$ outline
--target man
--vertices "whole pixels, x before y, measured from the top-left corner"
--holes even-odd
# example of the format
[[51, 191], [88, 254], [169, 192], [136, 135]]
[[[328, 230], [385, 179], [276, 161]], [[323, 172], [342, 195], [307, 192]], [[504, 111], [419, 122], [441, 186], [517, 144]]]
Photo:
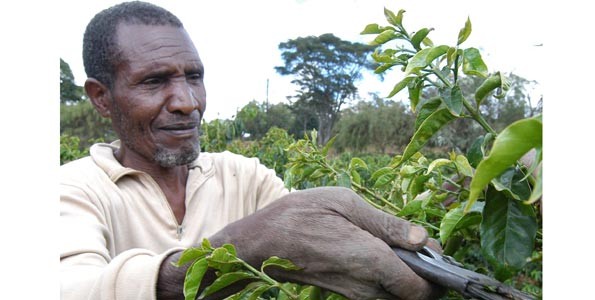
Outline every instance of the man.
[[304, 269], [290, 272], [273, 271], [277, 279], [312, 284], [335, 291], [354, 299], [434, 299], [440, 291], [418, 276], [393, 253], [390, 245], [415, 250], [427, 243], [427, 232], [422, 228], [374, 209], [347, 188], [319, 188], [289, 193], [275, 173], [252, 159], [229, 153], [199, 153], [198, 128], [206, 106], [206, 94], [203, 82], [204, 67], [190, 38], [179, 20], [166, 10], [144, 2], [130, 2], [115, 6], [99, 13], [89, 23], [84, 36], [83, 55], [87, 78], [84, 88], [94, 106], [102, 116], [110, 118], [120, 140], [110, 144], [96, 144], [91, 147], [90, 156], [61, 166], [61, 299], [181, 299], [185, 268], [172, 267], [184, 248], [195, 246], [205, 237], [215, 246], [230, 242], [237, 247], [239, 257], [254, 265], [273, 255], [289, 259]]

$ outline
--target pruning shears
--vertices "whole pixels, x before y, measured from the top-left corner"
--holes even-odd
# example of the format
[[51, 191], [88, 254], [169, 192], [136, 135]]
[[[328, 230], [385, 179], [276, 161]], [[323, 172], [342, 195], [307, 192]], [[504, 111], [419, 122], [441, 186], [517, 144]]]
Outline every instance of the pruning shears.
[[439, 253], [426, 246], [418, 252], [411, 251], [399, 248], [393, 248], [393, 250], [412, 270], [422, 277], [429, 281], [455, 291], [467, 298], [487, 300], [536, 300], [534, 296], [522, 292], [502, 283], [497, 280], [485, 275], [465, 269], [462, 264], [458, 262], [451, 257]]

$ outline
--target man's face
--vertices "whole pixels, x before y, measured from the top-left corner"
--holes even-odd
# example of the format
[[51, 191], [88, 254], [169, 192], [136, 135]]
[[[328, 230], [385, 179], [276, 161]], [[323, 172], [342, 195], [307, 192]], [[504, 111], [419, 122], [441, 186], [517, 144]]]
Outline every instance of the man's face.
[[206, 93], [203, 82], [204, 67], [192, 42], [184, 29], [171, 26], [155, 26], [119, 24], [117, 39], [122, 58], [117, 66], [114, 84], [111, 90], [112, 100], [111, 116], [114, 127], [122, 142], [120, 161], [124, 161], [152, 165], [156, 163], [163, 167], [170, 167], [187, 164], [196, 158], [199, 152], [198, 128], [206, 106]]

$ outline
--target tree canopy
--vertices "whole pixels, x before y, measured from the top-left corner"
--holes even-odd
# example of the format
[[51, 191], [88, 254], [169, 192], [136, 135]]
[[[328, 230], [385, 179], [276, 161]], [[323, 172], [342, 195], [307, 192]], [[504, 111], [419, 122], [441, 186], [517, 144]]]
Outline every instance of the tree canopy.
[[373, 63], [366, 58], [373, 51], [373, 47], [363, 44], [344, 41], [332, 34], [328, 33], [318, 36], [299, 37], [280, 44], [279, 49], [283, 51], [281, 55], [285, 66], [274, 67], [280, 75], [291, 75], [296, 78], [291, 82], [300, 87], [296, 94], [290, 97], [294, 99], [293, 105], [300, 107], [302, 111], [316, 115], [318, 120], [319, 143], [326, 143], [330, 138], [332, 127], [337, 120], [342, 106], [350, 99], [354, 99], [357, 94], [357, 88], [354, 83], [362, 78], [362, 69], [372, 69]]
[[82, 87], [77, 85], [76, 85], [74, 77], [70, 67], [65, 61], [60, 58], [60, 104], [73, 104], [86, 99], [86, 97]]

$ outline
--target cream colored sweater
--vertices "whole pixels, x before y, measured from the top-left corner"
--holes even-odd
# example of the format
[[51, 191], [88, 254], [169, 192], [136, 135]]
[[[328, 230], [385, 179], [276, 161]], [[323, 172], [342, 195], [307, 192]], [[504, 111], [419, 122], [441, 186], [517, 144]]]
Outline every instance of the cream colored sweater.
[[155, 299], [155, 288], [159, 267], [165, 256], [175, 250], [196, 245], [204, 238], [211, 236], [230, 222], [243, 218], [289, 192], [273, 171], [260, 164], [257, 158], [248, 158], [228, 152], [218, 153], [201, 153], [196, 161], [191, 164], [186, 191], [186, 214], [181, 225], [178, 223], [163, 193], [155, 181], [146, 173], [124, 167], [113, 157], [113, 150], [119, 146], [119, 141], [111, 144], [96, 144], [91, 147], [90, 156], [63, 165], [60, 169], [60, 220], [61, 300], [100, 299], [104, 300]]

